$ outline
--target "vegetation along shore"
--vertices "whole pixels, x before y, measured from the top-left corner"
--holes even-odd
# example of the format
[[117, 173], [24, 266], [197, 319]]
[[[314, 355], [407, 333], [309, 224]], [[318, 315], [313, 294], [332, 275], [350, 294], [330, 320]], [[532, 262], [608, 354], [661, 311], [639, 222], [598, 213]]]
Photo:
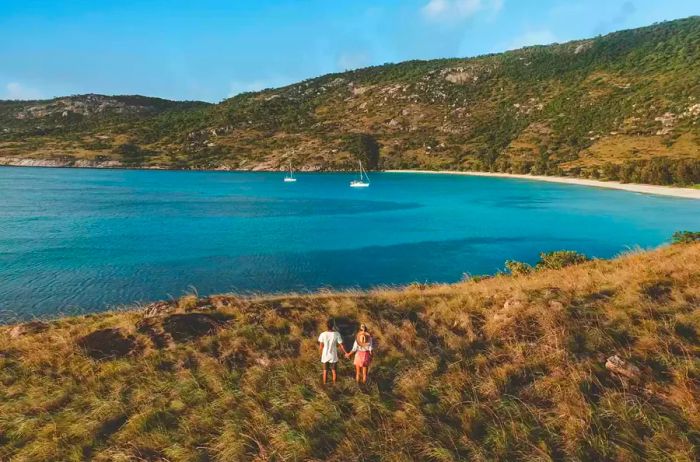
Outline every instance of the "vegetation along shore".
[[515, 174], [484, 172], [441, 171], [421, 170], [389, 170], [386, 172], [395, 173], [447, 174], [459, 175], [493, 177], [541, 181], [565, 184], [621, 190], [646, 194], [650, 194], [683, 198], [692, 199], [700, 199], [700, 188], [692, 188], [676, 187], [655, 185], [622, 183], [613, 181], [605, 181], [565, 177], [538, 175]]
[[[193, 295], [136, 309], [0, 327], [0, 460], [33, 461], [78, 460], [166, 460], [170, 461], [307, 460], [324, 453], [326, 460], [658, 460], [695, 461], [700, 455], [700, 233], [678, 233], [673, 245], [647, 252], [631, 252], [612, 260], [589, 260], [573, 251], [544, 254], [535, 268], [515, 261], [506, 263], [511, 273], [467, 280], [453, 285], [413, 285], [403, 289], [247, 298], [220, 296], [200, 298]], [[316, 338], [328, 316], [334, 318], [344, 339], [350, 343], [360, 322], [369, 325], [377, 349], [368, 385], [356, 385], [350, 366], [340, 363], [338, 384], [322, 386]]]
[[627, 183], [687, 186], [700, 185], [700, 21], [698, 16], [566, 43], [538, 46], [478, 57], [403, 62], [326, 75], [283, 87], [240, 94], [216, 104], [192, 101], [173, 101], [136, 95], [112, 96], [89, 94], [34, 101], [0, 101], [0, 165], [66, 166], [233, 170], [284, 170], [290, 161], [301, 171], [339, 171], [353, 169], [359, 157], [370, 170], [410, 169], [468, 171], [558, 176]]

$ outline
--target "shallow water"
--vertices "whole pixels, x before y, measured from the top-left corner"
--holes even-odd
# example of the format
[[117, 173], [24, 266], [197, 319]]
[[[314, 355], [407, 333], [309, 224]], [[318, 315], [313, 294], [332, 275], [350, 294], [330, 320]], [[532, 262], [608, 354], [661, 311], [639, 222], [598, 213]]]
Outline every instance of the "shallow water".
[[179, 296], [194, 288], [200, 293], [305, 291], [326, 287], [341, 288], [404, 284], [416, 281], [453, 282], [468, 274], [495, 273], [507, 258], [535, 262], [540, 251], [574, 249], [596, 257], [609, 257], [633, 246], [652, 247], [666, 242], [676, 229], [700, 230], [700, 201], [651, 196], [619, 191], [512, 179], [395, 173], [371, 174], [372, 186], [364, 190], [347, 187], [354, 175], [329, 173], [299, 174], [297, 183], [283, 183], [283, 173], [258, 173], [10, 168], [0, 168], [0, 309], [4, 318], [99, 310], [111, 306]]

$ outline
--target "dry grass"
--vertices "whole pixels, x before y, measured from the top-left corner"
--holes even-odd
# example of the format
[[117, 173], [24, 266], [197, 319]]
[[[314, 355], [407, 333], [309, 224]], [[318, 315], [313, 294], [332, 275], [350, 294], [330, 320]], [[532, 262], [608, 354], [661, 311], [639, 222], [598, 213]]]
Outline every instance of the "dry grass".
[[[437, 460], [662, 460], [691, 461], [700, 458], [700, 245], [676, 245], [650, 253], [634, 252], [612, 261], [594, 261], [561, 270], [546, 270], [519, 277], [502, 276], [448, 286], [415, 286], [402, 290], [246, 299], [220, 296], [199, 300], [190, 296], [149, 318], [142, 310], [55, 320], [42, 332], [10, 338], [10, 326], [0, 330], [0, 460], [19, 461], [93, 460], [98, 461], [157, 460], [181, 461], [292, 460]], [[348, 335], [357, 321], [367, 322], [379, 343], [370, 384], [361, 388], [353, 383], [350, 362], [340, 364], [338, 385], [322, 387], [315, 338], [327, 316], [335, 316]], [[87, 334], [105, 328], [118, 329], [133, 346], [130, 355], [94, 360], [76, 342]], [[642, 373], [634, 382], [615, 376], [603, 366], [612, 353], [637, 365]]]
[[651, 159], [657, 157], [664, 157], [677, 159], [694, 158], [694, 154], [700, 151], [699, 141], [691, 133], [684, 133], [670, 145], [664, 145], [662, 136], [620, 135], [603, 137], [597, 141], [589, 148], [583, 151], [578, 159], [562, 164], [563, 168], [601, 166], [607, 162], [618, 164], [628, 160]]

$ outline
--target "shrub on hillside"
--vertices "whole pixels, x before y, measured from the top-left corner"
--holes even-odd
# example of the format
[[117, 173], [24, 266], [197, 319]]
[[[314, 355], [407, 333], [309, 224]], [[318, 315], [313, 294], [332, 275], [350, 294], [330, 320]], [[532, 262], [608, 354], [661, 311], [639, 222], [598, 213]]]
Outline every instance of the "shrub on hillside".
[[546, 252], [540, 253], [540, 260], [536, 265], [536, 269], [560, 269], [569, 266], [585, 262], [590, 259], [585, 255], [575, 251], [565, 250], [561, 250], [562, 251]]
[[142, 148], [136, 144], [132, 143], [124, 143], [115, 148], [114, 152], [120, 156], [123, 164], [127, 166], [137, 167], [146, 163], [148, 159], [156, 154], [155, 152], [148, 150]]
[[344, 148], [358, 159], [364, 162], [367, 169], [372, 170], [376, 170], [379, 164], [380, 150], [379, 144], [374, 136], [367, 134], [362, 133], [358, 134], [351, 134], [344, 137]]
[[677, 244], [685, 244], [697, 242], [700, 242], [700, 232], [682, 231], [678, 231], [673, 234], [672, 239], [672, 243]]
[[505, 263], [505, 267], [508, 272], [515, 276], [522, 275], [530, 274], [533, 270], [532, 266], [526, 263], [513, 260], [507, 260]]
[[700, 161], [686, 158], [676, 159], [664, 157], [649, 159], [638, 159], [626, 160], [621, 164], [613, 164], [609, 162], [602, 166], [602, 176], [607, 180], [619, 181], [625, 183], [642, 183], [668, 185], [673, 184], [689, 186], [700, 182]]

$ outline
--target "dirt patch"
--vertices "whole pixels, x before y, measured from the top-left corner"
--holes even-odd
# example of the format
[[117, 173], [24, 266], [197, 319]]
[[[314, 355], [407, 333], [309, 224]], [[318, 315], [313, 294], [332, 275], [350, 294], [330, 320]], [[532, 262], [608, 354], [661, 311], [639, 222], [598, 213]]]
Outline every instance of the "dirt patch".
[[126, 356], [133, 352], [137, 345], [133, 336], [126, 335], [119, 329], [102, 329], [93, 332], [79, 339], [77, 343], [85, 352], [90, 358], [101, 360], [118, 358]]
[[240, 349], [238, 349], [224, 355], [221, 359], [221, 363], [225, 365], [227, 369], [231, 371], [233, 370], [242, 369], [249, 366], [251, 362], [251, 358], [247, 351]]
[[188, 313], [184, 314], [174, 314], [167, 317], [162, 321], [163, 330], [167, 333], [177, 342], [182, 342], [191, 340], [215, 332], [219, 327], [227, 322], [228, 318], [222, 315], [211, 314], [207, 313]]
[[664, 303], [669, 301], [671, 297], [673, 282], [669, 280], [660, 280], [656, 281], [649, 281], [642, 284], [640, 288], [640, 291], [645, 297], [654, 302]]
[[162, 327], [158, 321], [153, 318], [145, 318], [138, 322], [136, 325], [137, 332], [148, 336], [156, 348], [160, 349], [168, 347], [172, 342], [172, 338], [164, 332]]

